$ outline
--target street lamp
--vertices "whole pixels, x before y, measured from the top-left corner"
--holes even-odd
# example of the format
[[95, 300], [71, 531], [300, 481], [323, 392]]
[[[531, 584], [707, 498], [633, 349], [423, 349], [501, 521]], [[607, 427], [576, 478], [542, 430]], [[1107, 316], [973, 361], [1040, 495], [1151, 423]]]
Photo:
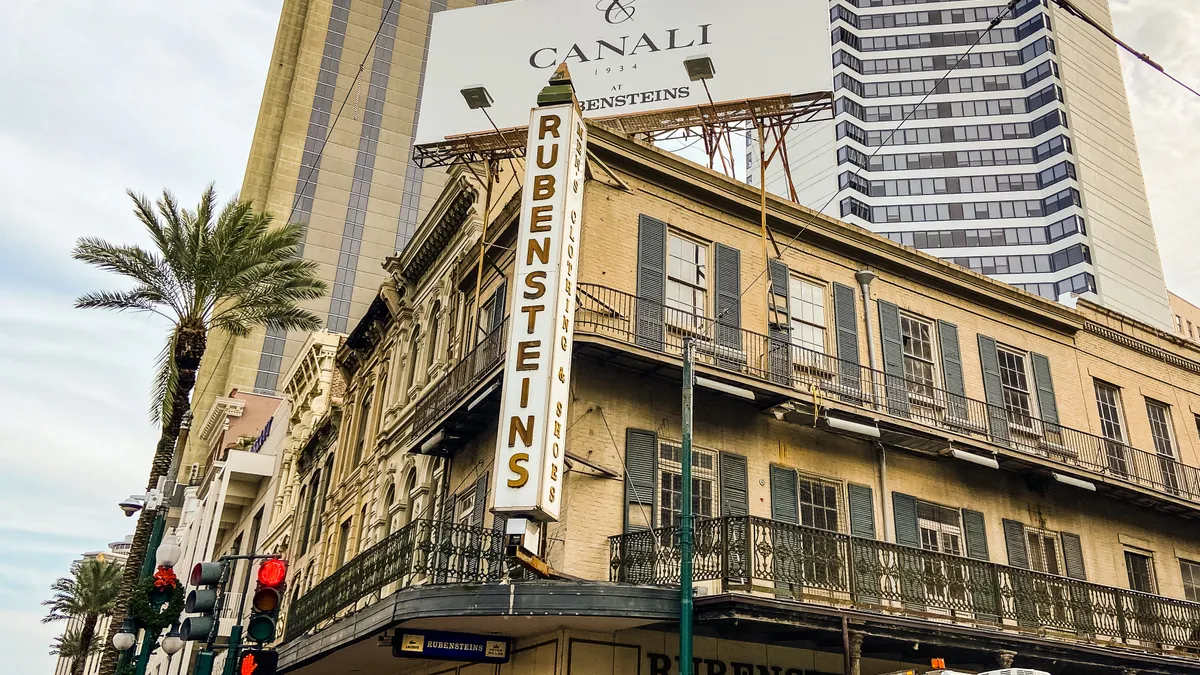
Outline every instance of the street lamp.
[[113, 645], [116, 650], [122, 652], [129, 650], [135, 645], [136, 641], [132, 619], [126, 619], [123, 623], [119, 632], [115, 634], [112, 640]]
[[175, 624], [167, 635], [161, 640], [160, 645], [164, 653], [171, 657], [183, 648], [185, 643], [180, 634], [178, 624]]
[[173, 568], [182, 556], [182, 548], [177, 537], [173, 535], [163, 539], [156, 552], [156, 563], [158, 567], [164, 567]]
[[711, 79], [715, 76], [715, 69], [711, 57], [701, 55], [693, 58], [685, 59], [684, 64], [687, 72], [691, 81], [701, 81]]

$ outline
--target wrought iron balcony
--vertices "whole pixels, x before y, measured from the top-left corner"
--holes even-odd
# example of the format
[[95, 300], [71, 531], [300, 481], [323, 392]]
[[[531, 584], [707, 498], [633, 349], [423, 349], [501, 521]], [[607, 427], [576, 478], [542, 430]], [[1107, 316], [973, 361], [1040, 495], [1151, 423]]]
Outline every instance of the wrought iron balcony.
[[493, 330], [471, 351], [451, 369], [441, 381], [433, 385], [431, 390], [419, 403], [413, 415], [412, 436], [423, 436], [437, 421], [454, 407], [470, 390], [476, 386], [504, 360], [507, 320]]
[[481, 583], [499, 579], [503, 568], [502, 540], [489, 529], [432, 520], [418, 520], [410, 523], [360, 554], [310, 589], [287, 608], [285, 640], [295, 639], [361, 601], [381, 593], [390, 583], [402, 588], [420, 585], [459, 583]]
[[870, 414], [910, 422], [986, 442], [1067, 467], [1076, 467], [1120, 481], [1200, 503], [1200, 470], [1164, 455], [1140, 450], [1125, 443], [1056, 424], [940, 389], [930, 384], [894, 376], [769, 336], [722, 324], [711, 319], [649, 301], [621, 291], [592, 284], [579, 284], [576, 314], [576, 331], [599, 335], [672, 356], [681, 356], [685, 338], [696, 338], [696, 360], [702, 364], [758, 380], [857, 408]]
[[[694, 538], [694, 581], [715, 581], [721, 590], [758, 593], [828, 605], [845, 606], [958, 623], [973, 623], [1011, 631], [1037, 631], [1070, 640], [1108, 644], [1166, 645], [1190, 648], [1200, 647], [1200, 604], [1188, 602], [957, 556], [944, 554], [759, 518], [743, 516], [698, 520]], [[679, 528], [661, 528], [610, 537], [610, 578], [614, 581], [647, 585], [677, 585], [679, 581]]]

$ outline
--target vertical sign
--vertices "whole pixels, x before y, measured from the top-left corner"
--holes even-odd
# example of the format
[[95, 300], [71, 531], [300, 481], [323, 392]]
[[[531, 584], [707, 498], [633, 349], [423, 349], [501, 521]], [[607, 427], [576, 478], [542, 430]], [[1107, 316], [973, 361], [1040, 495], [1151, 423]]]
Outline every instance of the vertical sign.
[[557, 521], [560, 509], [572, 353], [575, 287], [584, 178], [586, 131], [577, 102], [534, 109], [531, 114], [512, 297], [496, 458], [495, 511], [540, 521]]

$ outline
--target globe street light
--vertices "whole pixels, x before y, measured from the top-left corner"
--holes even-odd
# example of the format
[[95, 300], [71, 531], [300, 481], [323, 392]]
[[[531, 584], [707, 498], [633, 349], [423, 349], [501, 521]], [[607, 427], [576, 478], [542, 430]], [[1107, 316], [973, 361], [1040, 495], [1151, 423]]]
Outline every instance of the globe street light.
[[132, 648], [136, 642], [136, 636], [134, 633], [134, 627], [131, 619], [126, 619], [122, 625], [120, 631], [114, 635], [112, 642], [115, 649], [122, 652], [126, 651]]

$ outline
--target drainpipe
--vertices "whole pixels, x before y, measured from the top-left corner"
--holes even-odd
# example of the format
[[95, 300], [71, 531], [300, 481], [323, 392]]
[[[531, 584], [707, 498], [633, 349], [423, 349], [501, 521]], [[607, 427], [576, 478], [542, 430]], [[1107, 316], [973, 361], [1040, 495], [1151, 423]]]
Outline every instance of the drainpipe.
[[[863, 302], [868, 348], [868, 357], [870, 369], [870, 381], [873, 403], [877, 406], [881, 404], [879, 385], [876, 379], [879, 368], [875, 332], [871, 317], [872, 300], [870, 286], [877, 276], [873, 271], [863, 269], [855, 273], [855, 277], [860, 286]], [[880, 443], [875, 443], [878, 454], [878, 471], [883, 520], [883, 529], [885, 541], [894, 541], [893, 524], [888, 488], [886, 448]]]
[[855, 273], [855, 277], [859, 284], [863, 300], [868, 350], [869, 365], [871, 370], [869, 379], [872, 387], [873, 402], [878, 406], [879, 398], [878, 384], [876, 380], [876, 373], [879, 369], [876, 348], [876, 339], [874, 333], [874, 329], [871, 319], [871, 302], [870, 283], [876, 279], [877, 275], [869, 270], [861, 270]]

